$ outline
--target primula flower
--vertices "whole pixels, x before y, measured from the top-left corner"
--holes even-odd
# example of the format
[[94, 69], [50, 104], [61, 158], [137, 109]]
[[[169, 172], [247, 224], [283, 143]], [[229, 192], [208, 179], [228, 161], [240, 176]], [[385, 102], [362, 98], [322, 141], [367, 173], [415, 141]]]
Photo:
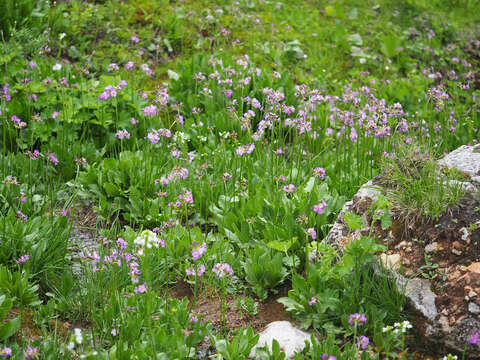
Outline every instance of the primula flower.
[[365, 324], [366, 320], [367, 320], [364, 314], [363, 314], [353, 313], [355, 314], [351, 314], [348, 321], [349, 325], [354, 326], [360, 326], [364, 324]]
[[312, 174], [316, 177], [321, 179], [322, 180], [326, 179], [325, 178], [325, 172], [324, 168], [318, 167], [311, 169]]
[[150, 116], [156, 116], [158, 114], [158, 110], [156, 106], [154, 105], [149, 105], [144, 108], [143, 111], [145, 117]]
[[193, 204], [194, 202], [192, 192], [185, 190], [179, 196], [179, 200], [180, 200], [187, 204]]
[[313, 211], [319, 214], [323, 214], [327, 205], [328, 204], [324, 201], [321, 201], [320, 203], [313, 206]]
[[0, 349], [0, 357], [5, 358], [10, 357], [12, 356], [12, 352], [11, 348], [7, 347], [3, 347], [5, 348]]
[[130, 137], [130, 133], [126, 130], [118, 130], [115, 135], [115, 137], [121, 140], [123, 140], [125, 138], [129, 139]]
[[362, 350], [366, 350], [368, 347], [370, 342], [368, 337], [364, 336], [359, 336], [357, 340], [357, 347], [361, 349]]
[[215, 264], [212, 270], [220, 279], [226, 275], [233, 276], [234, 274], [234, 272], [230, 265], [226, 263], [219, 263]]
[[205, 265], [201, 264], [196, 270], [195, 266], [186, 269], [186, 275], [189, 276], [198, 276], [198, 277], [202, 276], [205, 271]]
[[240, 156], [242, 156], [246, 154], [251, 154], [253, 151], [255, 147], [255, 144], [253, 143], [251, 144], [243, 145], [239, 146], [236, 150], [236, 154]]
[[307, 234], [312, 237], [313, 240], [316, 240], [317, 236], [316, 232], [314, 228], [310, 228], [306, 230]]
[[27, 347], [25, 351], [25, 359], [34, 359], [38, 357], [40, 353], [39, 349], [36, 347], [32, 347], [29, 345], [27, 345]]
[[337, 360], [337, 358], [335, 356], [326, 354], [322, 354], [321, 359], [322, 360]]
[[29, 254], [25, 254], [23, 255], [17, 260], [14, 261], [18, 264], [22, 264], [29, 261], [30, 257]]
[[288, 194], [295, 193], [293, 192], [297, 191], [297, 189], [294, 184], [288, 184], [283, 187], [283, 191]]
[[137, 294], [142, 294], [146, 292], [147, 291], [147, 287], [145, 283], [142, 283], [142, 284], [135, 288], [134, 291]]
[[225, 172], [222, 177], [221, 179], [224, 181], [228, 181], [228, 180], [232, 179], [232, 175], [226, 172]]
[[201, 244], [194, 242], [191, 246], [192, 250], [191, 254], [193, 259], [196, 261], [197, 260], [206, 252], [207, 247], [206, 242], [204, 242]]
[[58, 160], [55, 153], [47, 153], [47, 159], [48, 161], [53, 163], [56, 167], [58, 164]]
[[478, 332], [477, 332], [474, 334], [469, 338], [468, 339], [468, 344], [472, 345], [477, 346], [480, 344], [480, 333]]

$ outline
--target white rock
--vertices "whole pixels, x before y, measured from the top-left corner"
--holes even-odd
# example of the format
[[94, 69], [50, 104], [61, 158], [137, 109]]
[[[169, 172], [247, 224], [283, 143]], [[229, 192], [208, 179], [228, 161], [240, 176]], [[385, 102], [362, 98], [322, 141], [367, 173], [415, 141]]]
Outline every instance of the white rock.
[[438, 247], [438, 243], [437, 242], [433, 242], [425, 246], [425, 250], [424, 248], [425, 253], [429, 254], [434, 252], [436, 251]]
[[[450, 168], [456, 168], [463, 172], [467, 174], [472, 178], [476, 177], [480, 175], [480, 152], [474, 152], [474, 147], [464, 145], [448, 154], [437, 162], [441, 165], [444, 165]], [[477, 179], [471, 179], [475, 181]]]
[[474, 314], [480, 314], [480, 306], [473, 302], [470, 302], [468, 305], [468, 311]]
[[401, 256], [398, 254], [394, 254], [388, 255], [384, 253], [383, 253], [379, 255], [379, 258], [383, 266], [388, 269], [398, 270], [400, 268], [401, 260]]
[[287, 358], [292, 358], [295, 356], [295, 352], [299, 352], [303, 350], [305, 346], [305, 341], [310, 342], [310, 334], [295, 327], [288, 321], [276, 321], [267, 325], [266, 329], [262, 332], [260, 334], [259, 340], [257, 344], [252, 350], [250, 354], [251, 358], [255, 356], [256, 349], [267, 345], [271, 351], [273, 339], [277, 340], [280, 346], [281, 350], [285, 352]]

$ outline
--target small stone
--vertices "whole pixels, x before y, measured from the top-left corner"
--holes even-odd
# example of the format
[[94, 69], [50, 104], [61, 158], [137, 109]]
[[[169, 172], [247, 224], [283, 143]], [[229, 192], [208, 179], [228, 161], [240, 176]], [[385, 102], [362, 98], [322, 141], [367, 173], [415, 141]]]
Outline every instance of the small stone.
[[401, 249], [407, 247], [408, 243], [406, 241], [401, 241], [395, 248], [397, 249]]
[[452, 249], [451, 252], [456, 255], [459, 256], [462, 254], [462, 251], [456, 249]]
[[475, 262], [471, 264], [467, 267], [468, 271], [474, 272], [480, 274], [480, 262]]
[[454, 241], [452, 244], [453, 247], [458, 250], [463, 249], [463, 245], [459, 242], [458, 241]]
[[448, 310], [447, 309], [443, 309], [441, 312], [443, 315], [448, 316], [449, 314]]
[[458, 231], [462, 233], [461, 238], [462, 240], [466, 242], [469, 236], [469, 231], [464, 227], [463, 227]]
[[477, 294], [474, 290], [470, 290], [468, 293], [468, 295], [471, 299], [472, 298], [477, 296]]
[[259, 339], [257, 345], [255, 345], [250, 354], [250, 357], [254, 357], [257, 348], [266, 346], [267, 344], [271, 352], [273, 339], [277, 340], [281, 348], [285, 353], [287, 358], [292, 358], [295, 356], [295, 352], [299, 352], [303, 350], [305, 346], [305, 341], [311, 342], [310, 341], [311, 334], [300, 330], [295, 327], [288, 321], [276, 321], [267, 325], [266, 329], [260, 333]]
[[425, 246], [425, 250], [424, 248], [425, 253], [429, 254], [434, 252], [436, 251], [438, 247], [438, 243], [437, 242], [433, 242]]
[[480, 306], [473, 302], [470, 302], [468, 305], [468, 311], [474, 314], [480, 314]]

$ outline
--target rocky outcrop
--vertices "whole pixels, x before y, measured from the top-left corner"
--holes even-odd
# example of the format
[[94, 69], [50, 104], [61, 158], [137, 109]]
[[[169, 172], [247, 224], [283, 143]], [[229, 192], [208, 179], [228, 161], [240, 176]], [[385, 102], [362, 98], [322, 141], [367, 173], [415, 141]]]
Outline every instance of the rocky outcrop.
[[[404, 291], [408, 302], [416, 311], [415, 324], [424, 344], [439, 351], [450, 351], [460, 353], [464, 351], [468, 337], [480, 329], [480, 257], [479, 251], [468, 259], [469, 264], [461, 262], [462, 257], [472, 246], [480, 250], [480, 222], [475, 216], [471, 224], [467, 222], [458, 228], [451, 228], [458, 222], [456, 217], [452, 222], [440, 221], [435, 227], [450, 225], [443, 233], [438, 228], [434, 234], [443, 234], [443, 241], [428, 238], [423, 242], [416, 239], [415, 243], [410, 239], [394, 239], [392, 231], [375, 234], [377, 238], [384, 235], [386, 244], [391, 244], [393, 239], [394, 246], [389, 246], [389, 251], [379, 256], [379, 262], [390, 271], [399, 291]], [[382, 189], [371, 181], [363, 185], [351, 201], [345, 204], [325, 241], [333, 246], [341, 253], [348, 243], [370, 233], [370, 226], [366, 212], [370, 205], [376, 201]], [[475, 146], [462, 146], [438, 161], [439, 165], [457, 169], [464, 173], [466, 179], [461, 185], [466, 191], [477, 192], [480, 186], [480, 144]], [[437, 264], [444, 272], [445, 288], [439, 290], [433, 288], [434, 278], [438, 289], [438, 279], [433, 272], [430, 277], [424, 278], [418, 275], [418, 271], [405, 272], [404, 264], [411, 262], [407, 257], [409, 253], [412, 258], [420, 245], [419, 261], [423, 261], [424, 254], [433, 258], [442, 252], [448, 251], [448, 256], [444, 256], [442, 261]], [[363, 217], [364, 229], [350, 230], [343, 217], [346, 212], [353, 212]], [[468, 347], [466, 357], [472, 359], [480, 359], [480, 347]], [[478, 201], [474, 195], [469, 203], [478, 206]], [[455, 232], [454, 236], [446, 233], [450, 231]], [[317, 256], [313, 252], [311, 261]], [[476, 210], [470, 210], [473, 215]], [[391, 214], [394, 220], [395, 214]]]

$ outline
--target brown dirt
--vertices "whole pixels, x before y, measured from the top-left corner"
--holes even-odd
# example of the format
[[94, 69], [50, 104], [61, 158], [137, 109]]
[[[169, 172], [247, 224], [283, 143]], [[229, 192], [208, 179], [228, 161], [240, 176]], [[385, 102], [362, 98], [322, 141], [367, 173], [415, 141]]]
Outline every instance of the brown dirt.
[[[381, 230], [379, 224], [375, 225], [375, 233], [388, 241], [383, 243], [388, 247], [388, 254], [400, 254], [402, 259], [402, 267], [401, 272], [408, 277], [421, 277], [428, 278], [432, 284], [432, 291], [437, 295], [436, 300], [437, 310], [449, 318], [450, 325], [457, 322], [467, 313], [468, 300], [480, 305], [480, 204], [475, 195], [467, 193], [459, 204], [442, 215], [437, 221], [418, 225], [407, 234], [396, 230], [406, 228], [394, 220], [391, 231], [390, 236]], [[437, 249], [429, 253], [425, 251], [426, 246], [435, 244]]]
[[[289, 317], [283, 305], [277, 302], [279, 297], [287, 296], [288, 288], [284, 286], [279, 289], [279, 293], [269, 298], [262, 302], [257, 299], [253, 300], [258, 302], [258, 313], [255, 315], [250, 315], [244, 311], [237, 309], [237, 303], [239, 299], [244, 298], [244, 296], [235, 296], [227, 295], [225, 304], [226, 308], [225, 318], [227, 331], [250, 327], [256, 332], [262, 331], [269, 322], [284, 320], [293, 321]], [[197, 300], [193, 313], [198, 316], [201, 316], [202, 320], [211, 322], [215, 330], [219, 332], [223, 331], [220, 306], [221, 305], [220, 294], [212, 293], [200, 293]], [[193, 297], [193, 291], [189, 284], [181, 281], [179, 281], [170, 291], [171, 297], [180, 299], [187, 297], [191, 303]]]

